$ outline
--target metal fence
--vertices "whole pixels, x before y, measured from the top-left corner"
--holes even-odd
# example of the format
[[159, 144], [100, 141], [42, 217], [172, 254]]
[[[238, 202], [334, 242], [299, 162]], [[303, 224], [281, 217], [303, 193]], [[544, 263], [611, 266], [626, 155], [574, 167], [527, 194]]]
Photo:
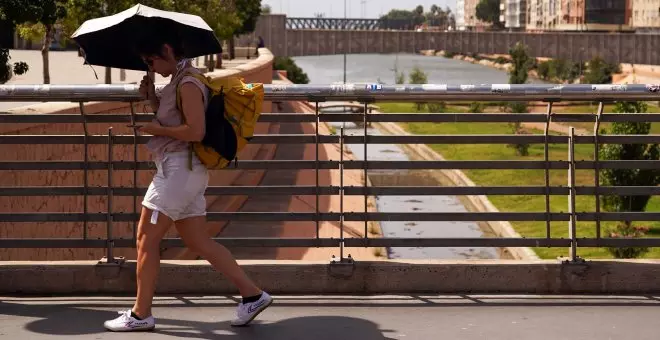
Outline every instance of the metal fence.
[[[659, 86], [651, 85], [403, 85], [342, 84], [338, 85], [266, 85], [266, 101], [308, 101], [316, 104], [316, 114], [264, 113], [259, 121], [283, 123], [306, 123], [315, 125], [317, 133], [305, 135], [256, 135], [251, 143], [285, 144], [306, 143], [316, 146], [315, 160], [243, 160], [227, 169], [308, 169], [316, 171], [316, 184], [312, 186], [208, 187], [208, 195], [249, 195], [253, 194], [316, 195], [316, 212], [212, 212], [207, 215], [209, 221], [243, 220], [256, 221], [311, 221], [316, 223], [317, 233], [315, 238], [215, 238], [219, 242], [228, 245], [254, 247], [338, 247], [343, 260], [345, 247], [565, 247], [570, 249], [573, 260], [577, 260], [577, 247], [659, 246], [660, 238], [625, 239], [603, 237], [600, 224], [604, 221], [660, 221], [660, 212], [602, 212], [598, 197], [606, 194], [625, 195], [658, 195], [660, 190], [657, 186], [631, 187], [598, 185], [601, 169], [658, 169], [660, 160], [599, 160], [599, 148], [606, 143], [659, 143], [660, 135], [600, 135], [600, 124], [608, 122], [660, 122], [660, 114], [603, 114], [603, 104], [614, 101], [659, 101]], [[114, 187], [113, 170], [131, 170], [136, 180], [138, 172], [152, 168], [148, 161], [113, 160], [113, 148], [119, 145], [136, 145], [145, 143], [148, 137], [133, 135], [113, 135], [111, 128], [106, 135], [87, 134], [87, 124], [98, 122], [125, 124], [151, 121], [151, 114], [137, 114], [133, 104], [139, 101], [136, 85], [5, 85], [0, 87], [0, 101], [44, 101], [79, 102], [81, 114], [0, 114], [0, 124], [21, 123], [77, 123], [85, 127], [85, 135], [0, 135], [0, 145], [19, 144], [80, 144], [85, 146], [85, 158], [78, 161], [1, 161], [0, 170], [84, 170], [86, 182], [81, 186], [53, 187], [1, 187], [0, 196], [83, 195], [86, 205], [77, 213], [0, 213], [0, 222], [103, 222], [107, 223], [106, 238], [92, 239], [86, 233], [80, 238], [54, 239], [0, 239], [0, 248], [70, 248], [106, 248], [108, 259], [113, 259], [113, 248], [135, 246], [135, 239], [116, 239], [113, 235], [113, 222], [138, 221], [138, 213], [113, 213], [113, 196], [129, 196], [136, 200], [147, 188]], [[388, 169], [535, 169], [545, 171], [545, 184], [540, 186], [344, 186], [344, 170], [362, 170], [366, 179], [371, 171]], [[545, 197], [545, 210], [536, 212], [467, 212], [463, 213], [367, 212], [367, 198], [374, 195], [540, 195]], [[368, 221], [546, 221], [546, 236], [525, 238], [402, 238], [370, 237], [366, 230]], [[375, 161], [368, 158], [367, 144], [509, 144], [513, 143], [544, 144], [544, 160], [511, 160]], [[533, 122], [546, 124], [543, 135], [368, 135], [367, 124], [378, 122], [429, 122], [438, 123], [473, 122], [478, 123]], [[416, 102], [449, 101], [543, 101], [547, 103], [547, 114], [466, 113], [418, 113], [414, 114], [372, 113], [366, 107], [376, 101]], [[343, 203], [339, 212], [320, 212], [318, 202], [321, 195], [364, 196], [365, 212], [344, 212]], [[319, 145], [328, 143], [343, 146], [348, 143], [364, 145], [364, 160], [319, 160]], [[86, 115], [83, 101], [118, 101], [131, 103], [131, 111], [124, 114]], [[553, 114], [553, 102], [574, 100], [600, 102], [598, 112], [591, 114]], [[344, 135], [343, 129], [336, 135], [319, 135], [319, 124], [326, 122], [362, 122], [365, 136]], [[568, 135], [550, 135], [549, 125], [554, 122], [593, 122], [594, 135], [576, 135], [572, 127]], [[325, 101], [358, 101], [365, 106], [364, 113], [319, 113], [319, 103]], [[321, 238], [317, 232], [320, 221], [340, 222], [341, 234], [336, 238]], [[106, 195], [108, 212], [98, 213], [87, 211], [87, 198], [91, 195]], [[88, 187], [87, 171], [108, 169], [107, 185], [103, 187]], [[319, 172], [322, 168], [340, 170], [341, 181], [328, 186], [319, 186]], [[343, 227], [344, 221], [364, 221], [364, 237], [346, 237]], [[89, 145], [106, 145], [108, 152], [108, 161], [92, 161], [86, 156]], [[595, 211], [576, 211], [575, 200], [580, 194], [596, 197]], [[593, 146], [594, 160], [579, 160], [574, 158], [574, 148], [581, 143]], [[597, 237], [579, 237], [578, 221], [596, 221]], [[575, 177], [577, 170], [593, 171], [595, 178], [593, 186], [576, 186]], [[568, 238], [552, 238], [550, 224], [553, 220], [567, 222]], [[551, 196], [568, 196], [568, 212], [553, 212], [550, 208]], [[567, 170], [569, 181], [564, 185], [551, 185], [549, 174], [552, 170]], [[566, 160], [549, 160], [549, 149], [552, 144], [563, 144], [566, 148]], [[181, 239], [163, 239], [163, 246], [183, 246]]]

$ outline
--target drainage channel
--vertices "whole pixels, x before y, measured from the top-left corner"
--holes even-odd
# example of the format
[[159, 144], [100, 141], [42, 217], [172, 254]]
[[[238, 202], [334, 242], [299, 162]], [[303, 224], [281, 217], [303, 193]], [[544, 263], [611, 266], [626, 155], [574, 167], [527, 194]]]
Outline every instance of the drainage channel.
[[[381, 221], [380, 224], [384, 237], [393, 238], [465, 238], [492, 237], [487, 227], [476, 222], [428, 221]], [[468, 212], [458, 196], [434, 196], [424, 195], [422, 196], [376, 196], [377, 208], [378, 212]], [[393, 259], [494, 259], [506, 257], [498, 247], [393, 247], [387, 249], [388, 258]], [[368, 175], [373, 186], [442, 186], [440, 179], [430, 170], [369, 170]], [[402, 148], [393, 144], [371, 144], [367, 146], [368, 160], [394, 161], [411, 160]], [[359, 127], [352, 123], [331, 123], [338, 135], [343, 125], [345, 135], [361, 135], [365, 132], [363, 127]], [[357, 160], [364, 160], [364, 144], [346, 144], [346, 146]], [[370, 135], [382, 135], [382, 132], [374, 128], [368, 128], [366, 132]]]

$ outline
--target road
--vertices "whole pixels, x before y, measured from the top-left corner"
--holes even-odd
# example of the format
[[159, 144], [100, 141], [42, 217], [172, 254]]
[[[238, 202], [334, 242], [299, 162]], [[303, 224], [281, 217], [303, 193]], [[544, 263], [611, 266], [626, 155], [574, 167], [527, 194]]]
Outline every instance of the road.
[[231, 328], [228, 321], [233, 317], [236, 303], [232, 297], [156, 297], [154, 314], [157, 318], [156, 331], [147, 333], [120, 334], [105, 332], [102, 326], [103, 320], [116, 317], [115, 310], [131, 308], [132, 297], [94, 297], [0, 298], [0, 338], [15, 339], [52, 339], [56, 338], [77, 339], [166, 339], [170, 338], [221, 339], [279, 339], [324, 340], [345, 339], [349, 340], [402, 339], [507, 339], [575, 339], [657, 339], [660, 300], [654, 297], [560, 296], [399, 296], [275, 296], [276, 302], [260, 316], [257, 322], [246, 328]]

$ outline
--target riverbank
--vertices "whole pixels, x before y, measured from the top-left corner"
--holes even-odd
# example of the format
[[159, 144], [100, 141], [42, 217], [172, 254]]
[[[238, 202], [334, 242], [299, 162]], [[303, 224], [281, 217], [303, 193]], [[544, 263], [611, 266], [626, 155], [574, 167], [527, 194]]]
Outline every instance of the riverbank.
[[[612, 84], [649, 84], [660, 83], [660, 65], [634, 65], [625, 63], [620, 65], [621, 72], [612, 75]], [[420, 54], [426, 56], [433, 56], [453, 59], [481, 65], [507, 72], [511, 69], [512, 65], [509, 55], [489, 54], [464, 55], [462, 54], [449, 54], [445, 51], [427, 50], [421, 50]], [[538, 74], [536, 70], [530, 70], [528, 74], [533, 79], [544, 81]], [[538, 63], [550, 60], [549, 58], [536, 58]]]
[[[496, 144], [483, 145], [479, 144], [434, 144], [428, 146], [446, 160], [544, 160], [544, 144], [530, 144], [529, 156], [518, 156], [513, 149], [506, 145]], [[529, 186], [545, 185], [544, 170], [509, 170], [469, 169], [463, 171], [477, 186], [498, 186], [502, 185]], [[412, 134], [449, 135], [490, 134], [512, 134], [511, 130], [507, 123], [443, 123], [439, 124], [421, 123], [399, 123], [404, 130]], [[487, 195], [488, 200], [500, 211], [507, 212], [545, 212], [545, 197], [541, 195], [536, 196], [524, 195]], [[546, 237], [546, 222], [512, 221], [513, 229], [523, 237]], [[417, 112], [413, 103], [378, 103], [383, 112], [413, 113]], [[568, 250], [563, 248], [531, 248], [540, 258], [547, 259], [568, 255]], [[613, 258], [605, 248], [580, 248], [580, 256], [587, 258]], [[595, 211], [595, 198], [588, 196], [577, 196], [576, 203], [576, 211]], [[575, 159], [593, 160], [593, 147], [585, 144], [575, 146]], [[596, 232], [594, 222], [578, 222], [578, 237], [594, 237]], [[594, 185], [594, 171], [578, 171], [575, 185], [582, 186]], [[552, 196], [550, 202], [550, 212], [566, 211], [567, 198], [563, 196]], [[553, 144], [550, 148], [550, 160], [567, 159], [567, 150], [565, 145]], [[550, 235], [555, 238], [568, 236], [568, 229], [565, 222], [552, 222]], [[550, 171], [550, 183], [554, 186], [567, 184], [567, 175], [565, 171]], [[660, 197], [652, 197], [646, 211], [660, 211]], [[646, 224], [650, 228], [647, 235], [654, 236], [660, 233], [660, 222]], [[614, 227], [614, 222], [602, 222], [602, 234], [607, 235], [610, 228]], [[656, 258], [660, 257], [660, 249], [653, 249], [643, 257]], [[526, 127], [525, 132], [532, 134], [543, 134], [543, 131], [532, 127]]]

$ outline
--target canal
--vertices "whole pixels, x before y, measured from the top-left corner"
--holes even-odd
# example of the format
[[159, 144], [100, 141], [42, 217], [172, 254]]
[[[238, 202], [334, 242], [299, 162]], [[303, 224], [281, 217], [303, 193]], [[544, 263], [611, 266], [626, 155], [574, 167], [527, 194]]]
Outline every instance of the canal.
[[[428, 57], [416, 55], [348, 55], [347, 60], [347, 82], [358, 82], [374, 83], [380, 81], [386, 83], [394, 83], [394, 68], [407, 74], [416, 66], [428, 74], [428, 83], [456, 84], [508, 83], [508, 76], [505, 72], [483, 66], [441, 57]], [[493, 237], [486, 225], [475, 222], [447, 221], [382, 221], [380, 224], [385, 238], [466, 238]], [[378, 212], [468, 212], [458, 196], [377, 196], [376, 200]], [[389, 259], [492, 259], [505, 257], [500, 249], [491, 247], [393, 247], [386, 250]], [[428, 170], [391, 170], [379, 171], [373, 170], [368, 172], [371, 184], [375, 186], [434, 186], [445, 185], [436, 173]], [[330, 56], [297, 57], [293, 60], [309, 75], [310, 83], [327, 84], [343, 81], [343, 55]], [[379, 160], [392, 161], [410, 160], [410, 156], [398, 145], [372, 144], [367, 148], [368, 160]], [[360, 135], [364, 133], [364, 129], [352, 123], [332, 123], [338, 134], [343, 126], [345, 135]], [[364, 146], [360, 144], [346, 144], [357, 160], [364, 160]], [[378, 135], [384, 133], [375, 128], [367, 128], [367, 134]]]

